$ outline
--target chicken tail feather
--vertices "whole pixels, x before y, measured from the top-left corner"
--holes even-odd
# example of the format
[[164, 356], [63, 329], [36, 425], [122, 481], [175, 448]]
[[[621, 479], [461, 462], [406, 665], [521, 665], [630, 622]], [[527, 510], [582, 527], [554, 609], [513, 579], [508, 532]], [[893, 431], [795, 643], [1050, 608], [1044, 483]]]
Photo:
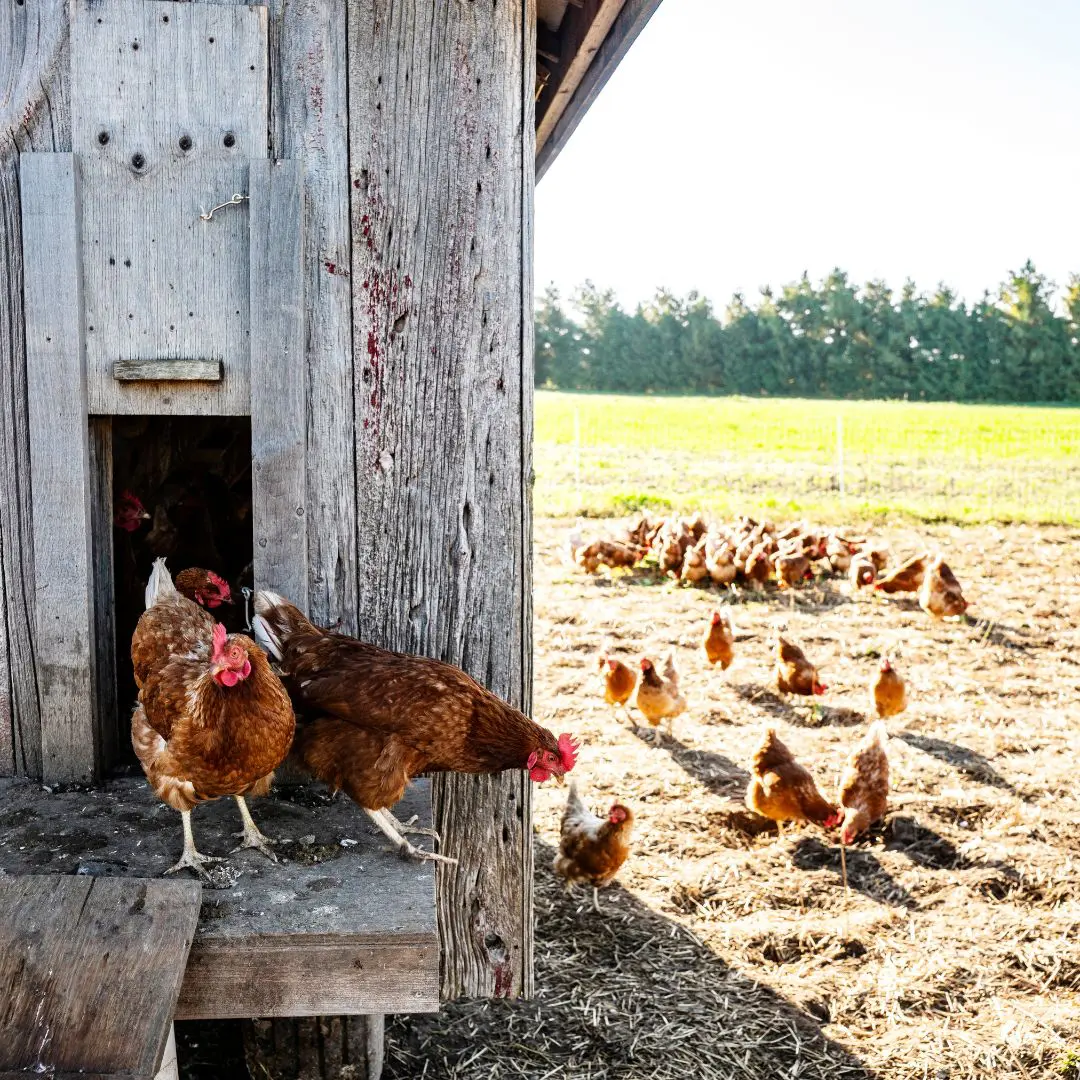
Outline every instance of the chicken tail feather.
[[268, 591], [258, 591], [254, 599], [256, 614], [252, 621], [252, 628], [258, 643], [276, 659], [281, 658], [290, 638], [296, 634], [322, 634], [321, 630], [313, 625], [297, 607], [278, 594]]
[[148, 610], [159, 600], [167, 596], [174, 595], [176, 591], [171, 575], [166, 566], [164, 558], [157, 558], [154, 563], [145, 591], [145, 606]]

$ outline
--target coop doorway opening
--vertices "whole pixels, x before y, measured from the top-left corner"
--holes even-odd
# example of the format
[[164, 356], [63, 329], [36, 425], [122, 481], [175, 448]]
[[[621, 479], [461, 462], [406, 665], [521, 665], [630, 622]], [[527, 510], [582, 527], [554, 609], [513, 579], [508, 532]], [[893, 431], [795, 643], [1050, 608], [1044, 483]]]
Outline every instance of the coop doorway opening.
[[[174, 579], [185, 569], [196, 567], [211, 571], [226, 583], [206, 605], [231, 633], [244, 629], [245, 607], [242, 589], [253, 585], [253, 540], [251, 454], [251, 426], [249, 417], [137, 417], [112, 418], [113, 562], [117, 721], [122, 736], [117, 740], [121, 763], [135, 761], [125, 730], [137, 695], [130, 655], [130, 640], [144, 607], [144, 591], [154, 559], [164, 557]], [[227, 590], [230, 602], [218, 602]]]

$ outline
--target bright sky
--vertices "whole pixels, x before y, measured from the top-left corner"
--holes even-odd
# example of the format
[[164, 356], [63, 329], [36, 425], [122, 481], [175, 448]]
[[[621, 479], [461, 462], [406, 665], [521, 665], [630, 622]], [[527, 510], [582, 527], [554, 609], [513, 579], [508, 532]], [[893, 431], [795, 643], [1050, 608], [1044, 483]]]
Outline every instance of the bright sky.
[[943, 279], [970, 300], [1028, 259], [1060, 285], [1080, 266], [1080, 2], [1064, 0], [665, 0], [536, 190], [536, 285], [553, 281], [566, 292], [588, 277], [632, 307], [661, 284], [681, 293], [697, 288], [722, 309], [736, 289], [756, 298], [759, 285], [788, 283], [806, 270], [816, 280], [840, 265], [858, 282], [880, 276], [897, 288], [908, 275], [927, 290]]

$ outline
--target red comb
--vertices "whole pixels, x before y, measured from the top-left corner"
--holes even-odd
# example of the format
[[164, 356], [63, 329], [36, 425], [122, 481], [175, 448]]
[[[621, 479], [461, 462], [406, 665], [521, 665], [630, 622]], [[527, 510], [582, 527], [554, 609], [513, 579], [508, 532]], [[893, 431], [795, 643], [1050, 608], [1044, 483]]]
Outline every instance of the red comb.
[[226, 586], [227, 584], [221, 577], [214, 572], [207, 570], [207, 577], [210, 583], [216, 586]]
[[213, 644], [213, 650], [215, 654], [220, 653], [226, 643], [228, 635], [227, 631], [224, 625], [220, 623], [215, 623], [214, 627], [212, 640]]
[[570, 771], [576, 763], [579, 745], [571, 735], [564, 734], [559, 736], [557, 743], [562, 763], [565, 771]]

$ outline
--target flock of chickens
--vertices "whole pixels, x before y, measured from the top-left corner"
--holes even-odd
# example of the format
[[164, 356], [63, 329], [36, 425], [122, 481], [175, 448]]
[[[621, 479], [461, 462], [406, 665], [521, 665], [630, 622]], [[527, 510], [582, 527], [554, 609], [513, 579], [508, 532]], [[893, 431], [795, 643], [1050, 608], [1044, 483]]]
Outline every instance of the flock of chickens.
[[[575, 533], [568, 542], [569, 557], [579, 566], [594, 574], [601, 565], [618, 568], [652, 565], [677, 579], [695, 584], [708, 581], [734, 587], [740, 581], [759, 589], [774, 580], [780, 588], [791, 588], [820, 576], [848, 574], [853, 591], [868, 588], [884, 594], [918, 593], [920, 606], [935, 618], [961, 617], [968, 607], [957, 579], [941, 556], [917, 555], [889, 570], [887, 554], [864, 539], [855, 540], [794, 525], [780, 532], [773, 523], [746, 518], [710, 529], [700, 515], [651, 523], [645, 516], [630, 523], [621, 538], [595, 538], [586, 543]], [[785, 822], [811, 822], [828, 829], [839, 826], [842, 851], [885, 814], [889, 788], [888, 732], [884, 721], [907, 708], [907, 686], [888, 657], [883, 658], [869, 688], [877, 715], [846, 760], [833, 801], [824, 796], [811, 772], [800, 764], [772, 727], [767, 728], [752, 760], [745, 800], [748, 809], [775, 822], [782, 837]], [[605, 820], [588, 815], [573, 792], [562, 823], [562, 851], [554, 866], [569, 882], [586, 881], [598, 887], [612, 880], [628, 854], [632, 811], [617, 802]], [[661, 672], [651, 657], [642, 657], [637, 672], [616, 657], [601, 653], [597, 661], [606, 703], [627, 713], [632, 705], [648, 724], [657, 743], [662, 724], [670, 734], [674, 720], [687, 709], [673, 653], [668, 653]], [[775, 685], [781, 694], [818, 698], [829, 690], [801, 648], [778, 632], [772, 643]], [[702, 633], [701, 648], [708, 663], [726, 671], [735, 658], [736, 640], [730, 607], [715, 611]]]

